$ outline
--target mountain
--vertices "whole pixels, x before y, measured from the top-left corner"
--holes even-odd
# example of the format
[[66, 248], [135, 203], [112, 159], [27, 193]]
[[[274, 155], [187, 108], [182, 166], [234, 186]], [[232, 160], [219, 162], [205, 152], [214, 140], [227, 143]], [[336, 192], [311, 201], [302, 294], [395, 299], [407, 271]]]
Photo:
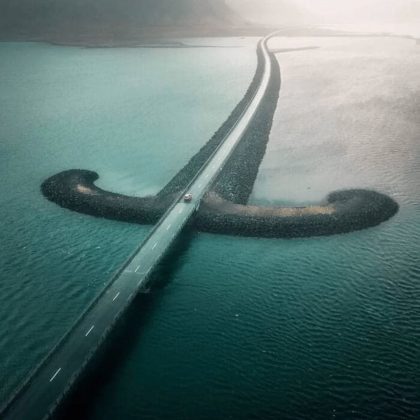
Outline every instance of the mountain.
[[151, 27], [183, 27], [216, 26], [220, 27], [233, 24], [239, 20], [231, 9], [226, 5], [224, 0], [0, 0], [0, 38], [56, 38], [60, 39], [105, 38], [128, 38], [144, 35]]

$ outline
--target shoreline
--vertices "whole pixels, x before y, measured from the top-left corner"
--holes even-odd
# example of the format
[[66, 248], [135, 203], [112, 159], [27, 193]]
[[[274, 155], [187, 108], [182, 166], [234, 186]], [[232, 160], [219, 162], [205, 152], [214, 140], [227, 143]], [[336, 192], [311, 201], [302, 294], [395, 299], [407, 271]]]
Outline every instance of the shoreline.
[[78, 31], [71, 32], [70, 36], [55, 32], [41, 34], [31, 33], [9, 34], [0, 32], [0, 42], [31, 42], [42, 43], [57, 46], [92, 48], [208, 48], [213, 46], [197, 45], [189, 45], [179, 40], [189, 38], [195, 39], [212, 38], [260, 37], [275, 31], [279, 32], [278, 36], [291, 37], [381, 37], [400, 38], [414, 41], [420, 45], [420, 39], [410, 35], [395, 34], [390, 32], [364, 33], [324, 28], [316, 26], [291, 26], [278, 28], [270, 26], [249, 25], [249, 26], [216, 27], [196, 26], [183, 27], [159, 26], [144, 28], [137, 31], [125, 33], [115, 33], [111, 35], [101, 35], [100, 31], [91, 33], [82, 31], [77, 35]]

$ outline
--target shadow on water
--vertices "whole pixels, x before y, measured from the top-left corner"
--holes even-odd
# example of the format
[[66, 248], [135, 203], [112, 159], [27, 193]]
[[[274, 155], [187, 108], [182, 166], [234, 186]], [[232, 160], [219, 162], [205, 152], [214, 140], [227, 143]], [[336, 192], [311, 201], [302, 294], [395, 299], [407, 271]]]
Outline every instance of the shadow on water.
[[187, 225], [184, 231], [173, 244], [168, 253], [160, 263], [154, 272], [149, 282], [150, 288], [144, 292], [138, 294], [109, 336], [92, 361], [86, 368], [81, 377], [76, 383], [73, 389], [65, 399], [54, 416], [55, 419], [63, 420], [86, 419], [90, 418], [93, 410], [94, 396], [100, 394], [105, 387], [116, 380], [118, 373], [132, 353], [145, 328], [151, 320], [156, 306], [161, 298], [161, 292], [169, 283], [174, 272], [181, 268], [184, 263], [183, 255], [187, 252], [194, 235], [193, 229]]

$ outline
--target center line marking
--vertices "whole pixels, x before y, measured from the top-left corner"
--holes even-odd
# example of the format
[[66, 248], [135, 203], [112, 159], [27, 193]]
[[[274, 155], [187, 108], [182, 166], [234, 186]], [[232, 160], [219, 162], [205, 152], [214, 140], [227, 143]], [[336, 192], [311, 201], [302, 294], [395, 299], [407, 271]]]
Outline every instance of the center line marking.
[[117, 299], [120, 294], [120, 292], [119, 292], [114, 296], [113, 301], [115, 301]]
[[155, 243], [152, 248], [152, 250], [154, 250], [158, 244], [159, 243]]
[[179, 212], [177, 213], [181, 214], [182, 213], [182, 209], [179, 209]]
[[166, 230], [169, 230], [171, 226], [171, 224], [168, 225]]
[[61, 368], [59, 368], [50, 379], [49, 383], [50, 382], [52, 382], [59, 373], [61, 370]]
[[94, 325], [92, 325], [85, 335], [86, 338], [94, 328]]
[[138, 270], [139, 270], [141, 266], [140, 264], [135, 270], [136, 274]]

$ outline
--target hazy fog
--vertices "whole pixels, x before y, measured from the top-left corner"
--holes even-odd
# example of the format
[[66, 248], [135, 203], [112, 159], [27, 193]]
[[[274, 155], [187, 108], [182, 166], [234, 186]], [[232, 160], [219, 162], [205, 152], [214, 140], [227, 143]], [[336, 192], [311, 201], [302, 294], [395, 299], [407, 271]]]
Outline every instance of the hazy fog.
[[298, 0], [225, 0], [228, 4], [242, 13], [244, 17], [252, 21], [263, 22], [271, 24], [282, 23], [379, 23], [412, 22], [420, 20], [420, 0]]

